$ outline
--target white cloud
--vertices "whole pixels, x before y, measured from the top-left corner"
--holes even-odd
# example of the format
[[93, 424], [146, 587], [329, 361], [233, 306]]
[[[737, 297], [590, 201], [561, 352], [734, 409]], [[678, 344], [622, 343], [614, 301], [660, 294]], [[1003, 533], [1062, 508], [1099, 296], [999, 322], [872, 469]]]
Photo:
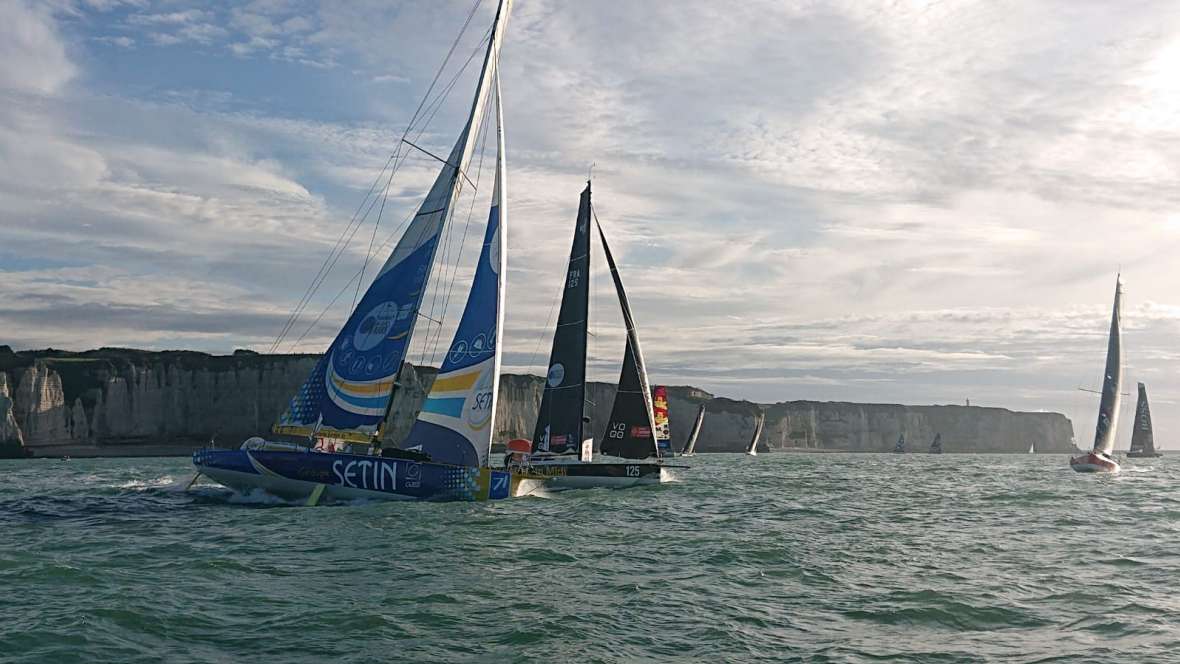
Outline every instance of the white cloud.
[[7, 90], [21, 93], [46, 94], [56, 93], [76, 75], [76, 69], [67, 56], [65, 47], [56, 29], [52, 17], [44, 6], [31, 5], [21, 0], [0, 0], [0, 91]]

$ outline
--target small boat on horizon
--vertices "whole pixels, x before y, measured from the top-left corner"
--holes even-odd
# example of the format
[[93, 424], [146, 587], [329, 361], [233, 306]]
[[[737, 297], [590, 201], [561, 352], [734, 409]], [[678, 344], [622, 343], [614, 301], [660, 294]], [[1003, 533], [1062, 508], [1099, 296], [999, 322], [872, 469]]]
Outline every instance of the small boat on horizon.
[[757, 456], [757, 446], [764, 427], [765, 417], [765, 412], [760, 412], [757, 417], [753, 435], [747, 447], [746, 454], [750, 456]]
[[937, 433], [930, 446], [929, 452], [932, 454], [943, 454], [943, 449], [941, 439], [941, 433]]
[[900, 434], [899, 433], [899, 437], [892, 451], [894, 453], [906, 453], [906, 446], [904, 432]]
[[1097, 472], [1114, 473], [1120, 470], [1119, 464], [1112, 454], [1117, 428], [1117, 422], [1121, 401], [1121, 391], [1123, 375], [1121, 337], [1121, 303], [1122, 289], [1121, 274], [1116, 279], [1116, 286], [1108, 342], [1108, 349], [1093, 448], [1090, 452], [1070, 458], [1070, 467], [1077, 472]]
[[1138, 386], [1138, 396], [1135, 419], [1130, 448], [1127, 457], [1132, 458], [1153, 458], [1163, 456], [1155, 448], [1152, 422], [1145, 384], [1139, 381]]

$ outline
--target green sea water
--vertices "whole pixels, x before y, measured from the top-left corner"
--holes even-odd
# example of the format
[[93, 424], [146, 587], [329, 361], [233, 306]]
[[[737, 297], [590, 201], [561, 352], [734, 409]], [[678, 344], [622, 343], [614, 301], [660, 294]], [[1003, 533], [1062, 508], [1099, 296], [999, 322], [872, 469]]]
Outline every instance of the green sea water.
[[0, 461], [0, 662], [671, 662], [675, 661], [936, 662], [1180, 662], [1180, 457], [1129, 461], [1117, 477], [1072, 473], [1063, 455], [697, 455], [672, 483], [639, 489], [581, 491], [485, 504], [363, 503], [305, 508], [201, 484], [186, 494], [180, 487], [190, 470], [188, 459]]

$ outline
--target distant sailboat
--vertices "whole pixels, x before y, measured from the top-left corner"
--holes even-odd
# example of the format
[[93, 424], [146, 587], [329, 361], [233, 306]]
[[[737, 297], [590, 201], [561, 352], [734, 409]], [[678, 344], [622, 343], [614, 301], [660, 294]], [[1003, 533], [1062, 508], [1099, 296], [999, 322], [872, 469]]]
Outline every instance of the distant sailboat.
[[893, 450], [892, 449], [893, 453], [904, 453], [906, 449], [904, 433], [900, 434], [898, 439]]
[[1121, 337], [1121, 306], [1122, 286], [1121, 277], [1116, 277], [1116, 287], [1108, 341], [1108, 348], [1093, 451], [1070, 459], [1070, 465], [1076, 472], [1119, 472], [1119, 465], [1112, 455], [1121, 400], [1121, 391], [1123, 375]]
[[[498, 72], [499, 49], [509, 10], [509, 0], [499, 1], [467, 121], [420, 207], [389, 256], [302, 387], [294, 395], [271, 432], [288, 440], [249, 439], [237, 450], [206, 448], [193, 453], [197, 472], [236, 490], [258, 489], [315, 504], [325, 497], [394, 500], [489, 500], [521, 495], [541, 486], [541, 479], [488, 467], [500, 365], [499, 331], [502, 327], [507, 243], [503, 241], [505, 160]], [[466, 172], [494, 89], [497, 145], [496, 173], [485, 236], [465, 309], [439, 373], [402, 449], [381, 449], [382, 432], [415, 327], [443, 234], [465, 182], [470, 182]]]
[[1127, 456], [1133, 458], [1149, 458], [1163, 456], [1155, 449], [1152, 423], [1146, 388], [1141, 381], [1138, 385], [1138, 399], [1130, 449]]
[[1031, 442], [1029, 447], [1028, 454], [1034, 454], [1035, 452], [1035, 442]]
[[697, 416], [692, 429], [681, 451], [680, 455], [690, 457], [695, 455], [695, 448], [703, 423], [705, 415], [706, 407], [703, 402], [699, 407]]
[[590, 182], [581, 195], [569, 261], [544, 390], [533, 437], [533, 450], [530, 471], [549, 478], [545, 486], [550, 489], [617, 488], [659, 483], [665, 479], [665, 471], [660, 459], [653, 399], [634, 321], [619, 272], [602, 228], [595, 220], [599, 238], [615, 287], [626, 331], [626, 342], [620, 376], [605, 438], [601, 444], [601, 454], [625, 460], [618, 462], [592, 459], [592, 441], [584, 437], [586, 424], [585, 405], [592, 208]]
[[941, 439], [941, 433], [937, 433], [930, 446], [929, 452], [932, 454], [943, 454], [943, 449]]
[[746, 451], [746, 455], [755, 456], [758, 454], [757, 450], [757, 446], [763, 430], [765, 419], [765, 413], [760, 413], [756, 421], [754, 432]]

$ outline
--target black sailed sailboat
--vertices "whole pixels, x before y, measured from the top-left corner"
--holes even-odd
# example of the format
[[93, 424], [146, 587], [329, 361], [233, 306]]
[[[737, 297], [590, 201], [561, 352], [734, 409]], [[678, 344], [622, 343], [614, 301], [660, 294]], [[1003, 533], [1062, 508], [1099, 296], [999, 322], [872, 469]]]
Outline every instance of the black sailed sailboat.
[[931, 444], [929, 452], [932, 454], [942, 454], [943, 450], [941, 438], [941, 433], [937, 433], [934, 439]]
[[1145, 384], [1141, 382], [1138, 385], [1138, 399], [1135, 414], [1135, 419], [1130, 448], [1127, 456], [1133, 458], [1150, 458], [1163, 456], [1155, 449], [1151, 416]]
[[695, 447], [703, 424], [706, 408], [705, 404], [702, 403], [699, 407], [698, 413], [692, 429], [681, 452], [681, 456], [695, 456]]
[[1122, 286], [1121, 274], [1116, 280], [1116, 288], [1109, 332], [1107, 353], [1094, 445], [1089, 453], [1070, 458], [1070, 467], [1078, 472], [1118, 472], [1121, 468], [1112, 455], [1121, 401], [1121, 389], [1123, 376], [1121, 334], [1121, 306]]
[[757, 450], [757, 446], [763, 430], [765, 419], [765, 413], [759, 413], [756, 420], [754, 432], [750, 441], [747, 447], [746, 454], [750, 456], [755, 456], [758, 454]]
[[616, 488], [658, 483], [664, 478], [664, 467], [660, 464], [651, 392], [633, 317], [619, 273], [601, 225], [596, 223], [599, 236], [618, 296], [627, 336], [618, 388], [601, 450], [602, 454], [627, 459], [652, 459], [644, 462], [593, 461], [592, 444], [583, 444], [585, 424], [585, 372], [587, 348], [590, 259], [590, 223], [592, 218], [591, 187], [589, 181], [581, 196], [574, 237], [538, 420], [534, 433], [534, 452], [531, 462], [531, 471], [550, 477], [545, 486], [554, 489], [605, 487]]
[[893, 450], [894, 453], [903, 453], [906, 451], [905, 446], [905, 440], [904, 433], [900, 434], [898, 439]]

